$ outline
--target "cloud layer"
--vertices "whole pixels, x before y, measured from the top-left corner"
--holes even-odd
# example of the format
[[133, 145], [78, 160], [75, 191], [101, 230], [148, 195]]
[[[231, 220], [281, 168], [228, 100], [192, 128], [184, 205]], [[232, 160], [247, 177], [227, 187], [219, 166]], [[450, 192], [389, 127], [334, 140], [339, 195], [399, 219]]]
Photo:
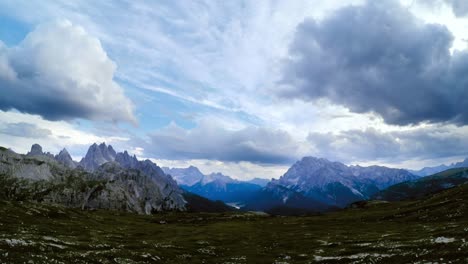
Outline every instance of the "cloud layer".
[[468, 69], [468, 52], [449, 53], [453, 37], [445, 26], [434, 24], [424, 24], [418, 20], [405, 8], [395, 1], [383, 1], [369, 1], [361, 6], [350, 6], [338, 10], [320, 22], [309, 19], [298, 26], [295, 38], [290, 48], [291, 57], [287, 60], [282, 80], [283, 88], [280, 93], [285, 97], [312, 100], [323, 98], [344, 106], [357, 113], [373, 112], [383, 117], [386, 123], [400, 125], [423, 123], [452, 122], [460, 125], [468, 124], [468, 80], [466, 76]]
[[49, 120], [65, 120], [80, 118], [96, 120], [136, 122], [133, 112], [133, 104], [124, 94], [122, 89], [113, 79], [116, 66], [114, 62], [108, 58], [98, 39], [91, 36], [81, 27], [73, 25], [68, 20], [40, 25], [32, 32], [28, 34], [24, 40], [16, 46], [9, 48], [0, 42], [0, 95], [0, 110], [16, 109], [22, 112], [40, 115]]
[[41, 128], [34, 124], [27, 123], [23, 122], [18, 122], [20, 123], [7, 123], [4, 128], [0, 128], [0, 133], [18, 137], [33, 138], [43, 138], [52, 135], [52, 132], [48, 129]]
[[186, 130], [174, 124], [150, 134], [150, 143], [145, 148], [145, 152], [151, 156], [160, 159], [173, 159], [177, 160], [190, 159], [207, 159], [223, 161], [231, 161], [235, 162], [246, 161], [257, 163], [282, 164], [288, 164], [295, 160], [299, 149], [297, 143], [286, 132], [278, 130], [270, 130], [266, 128], [248, 127], [238, 130], [228, 130], [216, 124], [205, 122], [201, 122], [198, 126], [190, 130]]
[[308, 141], [319, 156], [346, 162], [366, 161], [383, 161], [387, 163], [397, 163], [415, 159], [422, 160], [429, 160], [449, 157], [464, 156], [468, 147], [468, 139], [465, 137], [468, 132], [467, 127], [457, 128], [453, 126], [431, 126], [402, 131], [390, 131], [386, 132], [370, 128], [365, 130], [353, 130], [343, 131], [336, 133], [310, 133], [308, 137]]

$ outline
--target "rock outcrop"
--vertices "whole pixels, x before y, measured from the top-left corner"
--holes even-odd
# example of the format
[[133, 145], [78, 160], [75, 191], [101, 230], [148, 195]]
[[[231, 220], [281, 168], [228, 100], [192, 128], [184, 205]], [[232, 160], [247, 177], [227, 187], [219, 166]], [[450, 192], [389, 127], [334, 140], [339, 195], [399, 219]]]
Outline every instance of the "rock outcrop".
[[111, 162], [115, 160], [116, 154], [115, 150], [113, 149], [111, 145], [107, 146], [104, 142], [99, 145], [98, 146], [95, 142], [88, 150], [84, 158], [80, 161], [79, 165], [83, 167], [86, 171], [93, 171], [97, 169], [101, 165], [107, 162]]
[[73, 169], [77, 167], [77, 163], [74, 161], [73, 160], [67, 150], [64, 148], [65, 149], [61, 150], [59, 154], [55, 156], [55, 160], [67, 167]]
[[143, 214], [148, 214], [166, 210], [182, 211], [186, 210], [186, 202], [183, 197], [183, 191], [171, 177], [167, 175], [154, 163], [149, 160], [139, 161], [135, 156], [131, 156], [126, 152], [117, 154], [111, 146], [106, 146], [104, 143], [100, 145], [93, 144], [78, 168], [64, 148], [54, 159], [43, 153], [40, 145], [35, 145], [27, 155], [21, 155], [5, 149], [0, 149], [0, 181], [19, 184], [12, 184], [8, 192], [19, 197], [44, 202], [62, 204], [69, 207], [89, 209], [102, 209], [123, 210]]

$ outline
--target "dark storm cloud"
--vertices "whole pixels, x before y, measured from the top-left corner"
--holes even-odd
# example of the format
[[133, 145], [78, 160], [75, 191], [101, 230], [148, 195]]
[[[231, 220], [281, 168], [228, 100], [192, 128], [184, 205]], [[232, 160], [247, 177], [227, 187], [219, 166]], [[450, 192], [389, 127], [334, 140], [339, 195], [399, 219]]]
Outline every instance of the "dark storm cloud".
[[450, 122], [462, 125], [468, 123], [468, 53], [464, 52], [449, 53], [453, 37], [446, 27], [435, 24], [424, 24], [416, 18], [396, 1], [382, 0], [384, 1], [369, 1], [362, 6], [352, 6], [340, 9], [320, 22], [309, 19], [299, 25], [290, 49], [290, 57], [286, 62], [283, 78], [281, 82], [283, 88], [280, 92], [281, 96], [306, 100], [327, 99], [334, 103], [342, 105], [357, 113], [373, 112], [383, 117], [385, 122], [398, 125], [416, 124], [422, 122]]
[[48, 129], [39, 128], [37, 125], [28, 123], [21, 122], [19, 123], [10, 123], [6, 124], [4, 128], [0, 129], [0, 133], [19, 137], [32, 138], [42, 138], [50, 136], [52, 134], [50, 130]]
[[245, 161], [257, 163], [282, 164], [289, 164], [297, 158], [298, 145], [293, 140], [287, 132], [277, 130], [277, 131], [264, 128], [250, 127], [234, 131], [224, 129], [219, 125], [206, 123], [202, 123], [195, 128], [188, 130], [184, 129], [173, 124], [149, 135], [151, 142], [145, 146], [145, 152], [151, 156], [163, 159], [206, 159], [237, 162], [241, 161]]
[[405, 161], [415, 159], [432, 159], [443, 158], [467, 155], [468, 143], [468, 139], [466, 136], [467, 130], [463, 128], [457, 128], [449, 126], [442, 126], [438, 127], [433, 127], [421, 128], [405, 131], [399, 131], [385, 132], [374, 129], [341, 131], [337, 133], [309, 133], [308, 140], [316, 151], [316, 155], [346, 162], [367, 161], [383, 161], [388, 163]]

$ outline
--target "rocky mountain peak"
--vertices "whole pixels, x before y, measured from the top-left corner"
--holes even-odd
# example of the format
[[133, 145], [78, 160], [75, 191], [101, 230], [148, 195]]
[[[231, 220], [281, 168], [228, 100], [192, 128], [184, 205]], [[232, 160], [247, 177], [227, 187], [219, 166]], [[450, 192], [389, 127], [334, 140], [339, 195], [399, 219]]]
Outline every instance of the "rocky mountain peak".
[[90, 146], [84, 158], [80, 162], [80, 164], [85, 170], [92, 171], [96, 170], [99, 166], [107, 162], [115, 161], [116, 153], [110, 144], [108, 147], [104, 142], [99, 145], [95, 143]]
[[55, 156], [55, 160], [56, 160], [64, 165], [69, 168], [71, 168], [73, 169], [77, 167], [77, 165], [75, 161], [74, 162], [68, 151], [65, 148], [61, 150], [58, 155]]
[[41, 156], [47, 158], [51, 158], [53, 159], [54, 157], [55, 156], [48, 152], [43, 152], [43, 151], [42, 147], [38, 144], [34, 144], [31, 146], [31, 150], [25, 155], [30, 156]]
[[70, 156], [70, 155], [66, 148], [64, 148], [59, 152], [58, 156]]
[[133, 168], [137, 166], [138, 162], [136, 155], [131, 156], [127, 151], [122, 152], [124, 153], [117, 153], [115, 157], [115, 161], [120, 164], [124, 167]]
[[313, 187], [323, 187], [323, 186], [333, 182], [343, 182], [352, 174], [349, 168], [341, 162], [332, 162], [324, 158], [308, 157], [304, 157], [293, 165], [279, 180], [280, 184], [291, 187], [296, 186], [302, 189], [307, 190]]
[[27, 155], [32, 156], [42, 155], [44, 154], [42, 148], [39, 144], [33, 144], [31, 147], [30, 153], [29, 151], [27, 154]]

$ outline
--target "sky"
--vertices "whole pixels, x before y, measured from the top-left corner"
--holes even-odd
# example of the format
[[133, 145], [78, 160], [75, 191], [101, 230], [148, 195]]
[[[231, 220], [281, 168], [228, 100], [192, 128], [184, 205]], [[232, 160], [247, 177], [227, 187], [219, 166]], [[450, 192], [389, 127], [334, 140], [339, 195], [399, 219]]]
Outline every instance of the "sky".
[[64, 147], [79, 161], [93, 142], [106, 142], [119, 151], [127, 150], [141, 158], [150, 158], [160, 166], [179, 167], [198, 166], [203, 173], [220, 172], [239, 179], [277, 178], [302, 156], [316, 156], [348, 164], [377, 165], [414, 169], [459, 161], [468, 156], [468, 2], [461, 0], [391, 0], [281, 1], [277, 0], [237, 1], [198, 0], [187, 1], [21, 1], [0, 0], [0, 145], [25, 154], [33, 143], [41, 144], [44, 150], [57, 153]]

